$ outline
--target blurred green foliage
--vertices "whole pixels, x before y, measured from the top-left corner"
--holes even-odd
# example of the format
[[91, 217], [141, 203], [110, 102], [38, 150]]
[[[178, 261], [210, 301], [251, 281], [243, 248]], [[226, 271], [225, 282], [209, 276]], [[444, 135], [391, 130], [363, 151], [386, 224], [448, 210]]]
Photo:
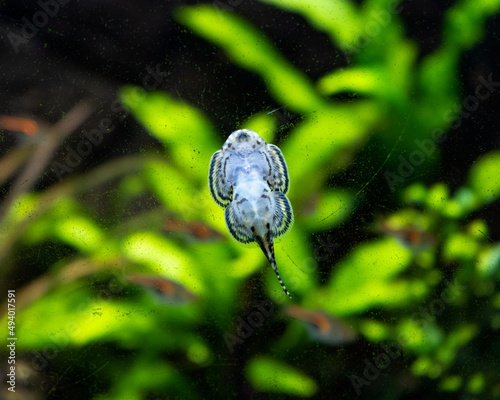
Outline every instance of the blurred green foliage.
[[[312, 238], [338, 228], [349, 229], [349, 218], [356, 212], [373, 177], [399, 170], [399, 155], [419, 149], [415, 141], [434, 140], [433, 132], [452, 132], [458, 116], [444, 117], [460, 103], [457, 68], [460, 55], [481, 39], [486, 18], [499, 10], [500, 0], [460, 0], [447, 11], [441, 44], [435, 51], [419, 60], [417, 46], [404, 36], [404, 28], [398, 15], [401, 5], [387, 0], [366, 0], [361, 8], [348, 1], [262, 0], [269, 4], [300, 15], [314, 28], [327, 34], [335, 51], [349, 59], [349, 66], [328, 72], [315, 83], [284, 56], [264, 33], [235, 13], [210, 4], [178, 8], [176, 18], [186, 28], [220, 48], [234, 64], [259, 76], [276, 102], [301, 116], [290, 120], [286, 135], [279, 144], [287, 161], [291, 177], [290, 198], [295, 209], [296, 225], [275, 249], [282, 278], [300, 307], [340, 317], [368, 343], [398, 342], [411, 374], [436, 380], [436, 391], [500, 396], [498, 357], [464, 369], [467, 347], [482, 331], [500, 330], [500, 296], [494, 292], [500, 275], [500, 244], [488, 239], [488, 222], [475, 217], [474, 213], [498, 200], [500, 193], [500, 152], [487, 153], [474, 163], [468, 176], [452, 194], [446, 183], [423, 185], [426, 173], [440, 161], [437, 143], [410, 177], [388, 178], [387, 193], [401, 206], [366, 225], [378, 235], [353, 245], [334, 266], [321, 259], [329, 272], [322, 273]], [[223, 334], [237, 335], [238, 318], [252, 312], [250, 304], [261, 286], [278, 310], [289, 304], [259, 249], [244, 247], [228, 238], [221, 211], [210, 197], [207, 185], [208, 161], [223, 143], [210, 120], [201, 111], [170, 94], [129, 86], [121, 88], [121, 101], [152, 136], [164, 145], [165, 155], [149, 153], [112, 162], [84, 176], [72, 178], [52, 188], [17, 199], [1, 224], [7, 240], [1, 245], [3, 260], [16, 253], [14, 242], [28, 247], [60, 242], [74, 251], [71, 256], [57, 261], [21, 295], [17, 320], [18, 349], [27, 353], [52, 348], [57, 356], [46, 362], [63, 364], [64, 352], [86, 359], [87, 350], [101, 355], [87, 370], [98, 371], [103, 390], [95, 399], [139, 399], [154, 395], [186, 399], [231, 398], [238, 393], [231, 365], [245, 364], [241, 377], [251, 390], [308, 398], [353, 373], [362, 376], [362, 354], [349, 370], [323, 371], [324, 354], [330, 351], [324, 343], [313, 346], [296, 320], [276, 312], [265, 319], [261, 334], [236, 342], [253, 349], [246, 359], [233, 362]], [[333, 187], [327, 182], [337, 172], [345, 169], [369, 140], [379, 141], [387, 151], [375, 158], [368, 180]], [[252, 128], [270, 143], [277, 137], [278, 123], [275, 115], [261, 111], [234, 128]], [[164, 300], [127, 278], [133, 273], [153, 275], [178, 284], [176, 294], [163, 294]], [[105, 216], [82, 198], [110, 181], [109, 198], [113, 205]], [[296, 362], [297, 354], [307, 351], [319, 352], [306, 366]], [[188, 222], [200, 222], [205, 232], [213, 232], [207, 240], [188, 227]], [[165, 227], [165, 221], [180, 221], [185, 235]], [[360, 95], [347, 103], [334, 97], [345, 92]], [[440, 300], [452, 281], [455, 290], [445, 303]], [[114, 210], [140, 209], [126, 216]], [[262, 269], [263, 282], [250, 278]], [[152, 208], [146, 200], [152, 195], [157, 202]], [[446, 309], [433, 312], [439, 300]], [[5, 315], [0, 326], [7, 326]]]

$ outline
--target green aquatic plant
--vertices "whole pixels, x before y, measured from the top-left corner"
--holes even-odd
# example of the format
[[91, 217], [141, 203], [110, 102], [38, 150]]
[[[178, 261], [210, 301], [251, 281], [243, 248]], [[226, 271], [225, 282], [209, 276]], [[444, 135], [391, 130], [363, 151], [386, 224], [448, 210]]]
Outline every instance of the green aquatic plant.
[[[218, 132], [209, 116], [170, 93], [125, 86], [119, 92], [123, 106], [165, 150], [160, 154], [151, 151], [103, 164], [88, 174], [70, 178], [43, 191], [26, 194], [14, 202], [1, 222], [1, 233], [14, 239], [2, 243], [5, 277], [23, 251], [36, 252], [48, 244], [66, 249], [63, 257], [46, 256], [52, 265], [18, 293], [16, 328], [18, 347], [37, 371], [74, 369], [84, 377], [95, 376], [94, 399], [138, 399], [155, 396], [189, 399], [237, 397], [244, 390], [227, 379], [236, 369], [248, 390], [308, 398], [342, 385], [352, 394], [366, 390], [374, 381], [364, 374], [364, 355], [347, 346], [339, 349], [306, 336], [306, 327], [318, 320], [331, 324], [340, 344], [354, 340], [346, 331], [348, 324], [368, 346], [394, 342], [404, 356], [408, 375], [429, 378], [440, 391], [499, 396], [500, 384], [494, 372], [499, 358], [479, 361], [473, 357], [468, 372], [460, 367], [471, 353], [485, 351], [475, 339], [483, 332], [500, 329], [500, 298], [495, 291], [500, 274], [500, 244], [489, 239], [489, 221], [479, 215], [500, 198], [500, 152], [489, 151], [473, 164], [467, 177], [452, 194], [448, 183], [425, 184], [429, 172], [440, 160], [439, 145], [461, 125], [458, 67], [459, 57], [482, 38], [486, 18], [500, 10], [499, 0], [460, 0], [446, 12], [441, 45], [433, 52], [420, 58], [417, 46], [404, 35], [400, 3], [384, 0], [365, 1], [362, 8], [348, 1], [262, 0], [268, 4], [302, 16], [312, 28], [327, 34], [331, 51], [348, 60], [344, 68], [330, 70], [315, 82], [283, 56], [272, 40], [245, 18], [214, 3], [177, 8], [174, 18], [191, 32], [221, 49], [233, 64], [260, 77], [277, 106], [294, 112], [281, 135], [278, 118], [267, 110], [250, 115], [233, 129], [247, 128], [258, 132], [269, 144], [278, 142], [289, 167], [291, 186], [289, 196], [295, 210], [295, 226], [276, 248], [280, 273], [301, 309], [319, 311], [307, 320], [290, 317], [290, 301], [281, 291], [258, 248], [246, 248], [228, 239], [222, 212], [212, 200], [207, 183], [209, 161], [230, 132]], [[373, 236], [352, 244], [334, 264], [330, 261], [339, 227], [348, 231], [350, 219], [368, 198], [373, 180], [383, 177], [387, 187], [380, 190], [398, 206], [381, 213], [363, 227]], [[345, 170], [369, 143], [380, 149], [366, 165], [360, 165], [360, 176], [337, 186], [330, 183], [335, 174]], [[257, 311], [248, 311], [263, 293], [281, 310], [264, 317]], [[315, 238], [327, 236], [326, 256], [320, 256]], [[114, 204], [103, 209], [93, 193], [103, 193]], [[494, 93], [487, 76], [482, 78], [484, 93]], [[346, 102], [335, 96], [352, 92], [358, 96]], [[395, 381], [394, 398], [403, 389]], [[496, 337], [490, 347], [498, 349]], [[0, 323], [7, 327], [7, 316]]]

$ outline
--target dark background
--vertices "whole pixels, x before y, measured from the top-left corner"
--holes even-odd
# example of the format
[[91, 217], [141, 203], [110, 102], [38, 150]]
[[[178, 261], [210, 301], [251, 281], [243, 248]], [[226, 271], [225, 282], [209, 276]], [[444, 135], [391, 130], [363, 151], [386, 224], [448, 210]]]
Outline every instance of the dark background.
[[[99, 147], [76, 171], [89, 169], [106, 159], [153, 144], [130, 118], [120, 121], [110, 108], [118, 88], [125, 83], [141, 85], [148, 67], [165, 72], [158, 88], [174, 94], [205, 112], [218, 128], [222, 138], [234, 130], [238, 122], [258, 111], [272, 109], [276, 106], [258, 77], [231, 64], [220, 50], [189, 32], [172, 18], [172, 10], [179, 5], [200, 3], [185, 1], [86, 1], [68, 0], [28, 43], [19, 45], [17, 54], [6, 36], [11, 32], [22, 36], [23, 16], [30, 20], [41, 7], [34, 2], [7, 1], [0, 8], [0, 74], [2, 83], [1, 110], [6, 115], [24, 115], [54, 123], [81, 99], [90, 99], [95, 106], [93, 118], [88, 119], [82, 128], [95, 127], [105, 114], [117, 121], [117, 128], [107, 139], [109, 145]], [[347, 65], [346, 57], [337, 49], [333, 49], [324, 34], [313, 30], [301, 17], [255, 1], [241, 1], [236, 11], [267, 34], [286, 57], [315, 80], [330, 70]], [[446, 149], [443, 153], [445, 168], [436, 172], [436, 178], [454, 183], [454, 176], [463, 176], [469, 165], [489, 148], [498, 145], [499, 122], [496, 113], [498, 106], [497, 96], [491, 96], [446, 142]], [[404, 22], [407, 36], [417, 42], [421, 58], [439, 46], [443, 13], [454, 1], [403, 1], [401, 17]], [[500, 56], [498, 51], [499, 15], [488, 20], [485, 40], [462, 57], [460, 77], [464, 96], [473, 93], [478, 77], [499, 70]], [[79, 141], [81, 133], [77, 131], [68, 141]], [[4, 133], [3, 148], [9, 147], [9, 136]], [[59, 152], [54, 155], [54, 161], [66, 154]], [[50, 184], [50, 174], [45, 184]]]
[[[2, 82], [1, 110], [3, 114], [29, 117], [53, 124], [81, 100], [89, 100], [94, 108], [92, 115], [57, 148], [51, 160], [63, 163], [68, 154], [67, 146], [74, 148], [84, 137], [83, 130], [95, 129], [103, 118], [110, 118], [116, 128], [70, 173], [65, 173], [63, 177], [88, 171], [114, 158], [161, 146], [131, 117], [120, 114], [113, 107], [119, 87], [125, 84], [142, 85], [151, 68], [161, 72], [162, 78], [157, 88], [183, 100], [204, 112], [218, 130], [222, 141], [244, 120], [258, 111], [275, 109], [281, 106], [274, 101], [259, 77], [232, 64], [221, 50], [190, 32], [173, 18], [176, 7], [201, 3], [190, 1], [86, 1], [68, 0], [26, 44], [21, 44], [16, 53], [8, 38], [9, 33], [22, 34], [25, 18], [32, 21], [35, 13], [41, 10], [40, 5], [34, 2], [7, 1], [0, 9], [0, 74]], [[346, 66], [349, 61], [341, 51], [332, 47], [326, 35], [313, 29], [302, 17], [255, 1], [246, 0], [226, 6], [243, 17], [268, 35], [284, 56], [303, 71], [314, 81], [329, 71]], [[426, 183], [444, 182], [453, 190], [462, 185], [469, 167], [478, 157], [500, 144], [499, 93], [494, 93], [468, 118], [463, 120], [460, 128], [449, 134], [441, 149], [442, 162], [427, 176]], [[440, 46], [444, 12], [456, 2], [450, 1], [428, 1], [403, 1], [401, 15], [407, 36], [418, 44], [420, 60]], [[487, 21], [485, 39], [462, 56], [459, 76], [463, 98], [474, 93], [478, 76], [500, 76], [500, 55], [499, 49], [500, 16], [496, 15]], [[385, 188], [387, 183], [382, 173], [371, 184], [371, 194], [350, 224], [359, 224], [359, 229], [351, 229], [355, 234], [338, 239], [351, 243], [365, 239], [357, 234], [362, 232], [365, 221], [373, 218], [372, 202], [384, 207], [396, 206], [376, 187]], [[331, 179], [333, 184], [355, 179], [360, 187], [369, 180], [376, 169], [373, 165], [372, 154], [379, 151], [377, 141], [371, 141], [348, 168]], [[1, 130], [0, 155], [20, 141], [26, 141], [25, 135]], [[43, 189], [58, 181], [58, 177], [49, 163], [41, 172], [35, 188]], [[482, 217], [489, 221], [494, 218], [496, 206], [484, 209]], [[499, 237], [499, 228], [492, 224], [491, 238]], [[277, 142], [286, 131], [285, 127], [278, 131]], [[9, 191], [9, 183], [1, 188], [3, 194]], [[384, 161], [385, 155], [375, 163]]]
[[[31, 20], [40, 7], [36, 2], [22, 2], [11, 0], [0, 5], [0, 114], [22, 116], [54, 124], [81, 100], [88, 100], [93, 106], [93, 114], [60, 145], [50, 161], [62, 161], [67, 154], [66, 145], [73, 147], [83, 138], [82, 129], [94, 129], [105, 116], [111, 119], [116, 127], [92, 153], [74, 169], [73, 174], [86, 172], [111, 159], [160, 145], [145, 132], [143, 128], [130, 117], [123, 118], [111, 108], [118, 89], [125, 84], [141, 85], [150, 68], [161, 71], [163, 79], [158, 88], [178, 97], [202, 110], [219, 130], [221, 141], [247, 117], [261, 110], [272, 110], [280, 106], [274, 102], [259, 77], [237, 67], [228, 60], [220, 49], [199, 38], [173, 19], [172, 12], [179, 5], [200, 3], [191, 1], [84, 1], [70, 0], [64, 5], [59, 5], [59, 10], [35, 36], [15, 51], [8, 38], [9, 32], [22, 36], [23, 16]], [[253, 1], [242, 1], [236, 8], [237, 12], [267, 34], [284, 55], [314, 80], [334, 69], [347, 65], [348, 60], [338, 49], [332, 48], [325, 34], [315, 31], [299, 16]], [[439, 168], [428, 178], [430, 182], [445, 182], [452, 188], [460, 186], [473, 161], [483, 154], [499, 145], [499, 93], [495, 93], [446, 140]], [[403, 1], [402, 17], [407, 36], [416, 42], [420, 50], [420, 58], [436, 49], [440, 44], [444, 11], [456, 2], [450, 1], [414, 1]], [[485, 39], [462, 57], [459, 74], [463, 97], [473, 93], [480, 75], [500, 78], [499, 16], [488, 19]], [[0, 131], [0, 156], [20, 142], [28, 140], [22, 133]], [[34, 187], [42, 190], [59, 180], [48, 164]], [[350, 223], [363, 225], [363, 218], [373, 218], [369, 197], [364, 207]], [[494, 221], [496, 210], [492, 207], [484, 209], [486, 221]], [[360, 346], [358, 355], [372, 354], [369, 346]], [[491, 224], [491, 237], [498, 240], [498, 226]], [[22, 286], [24, 272], [20, 270], [14, 286]], [[361, 241], [363, 237], [344, 237], [338, 241]], [[8, 181], [0, 190], [5, 195], [13, 181]], [[396, 368], [407, 367], [403, 359], [395, 361]], [[337, 179], [344, 179], [354, 172], [347, 170]], [[378, 184], [385, 185], [384, 177], [378, 177]], [[373, 385], [384, 385], [382, 378]], [[236, 373], [233, 379], [242, 379]]]

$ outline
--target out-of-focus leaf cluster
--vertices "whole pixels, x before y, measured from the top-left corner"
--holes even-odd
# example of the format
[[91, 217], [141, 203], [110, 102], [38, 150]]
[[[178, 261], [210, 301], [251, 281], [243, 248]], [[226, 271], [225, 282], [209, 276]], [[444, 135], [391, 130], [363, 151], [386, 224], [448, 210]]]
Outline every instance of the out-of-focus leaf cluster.
[[[500, 153], [496, 150], [479, 158], [454, 194], [444, 182], [426, 186], [418, 179], [394, 181], [394, 191], [386, 190], [401, 207], [378, 217], [365, 230], [377, 232], [376, 237], [356, 244], [325, 274], [321, 272], [311, 237], [339, 228], [349, 229], [348, 220], [363, 201], [371, 176], [398, 170], [398, 154], [416, 149], [416, 141], [430, 140], [434, 131], [453, 133], [458, 115], [450, 113], [460, 101], [457, 71], [459, 55], [481, 39], [486, 18], [499, 10], [499, 1], [459, 1], [447, 11], [440, 48], [418, 61], [418, 47], [405, 37], [399, 14], [401, 4], [383, 0], [365, 1], [362, 8], [348, 1], [265, 0], [261, 2], [301, 15], [314, 28], [329, 35], [332, 51], [349, 60], [347, 67], [330, 71], [315, 82], [285, 58], [265, 34], [235, 12], [208, 4], [178, 8], [176, 18], [186, 28], [220, 48], [234, 64], [259, 76], [278, 105], [296, 114], [279, 144], [290, 168], [291, 196], [297, 224], [275, 249], [282, 278], [301, 307], [341, 318], [364, 340], [373, 343], [397, 341], [409, 359], [411, 374], [435, 379], [441, 391], [500, 394], [500, 382], [490, 371], [499, 363], [477, 365], [473, 375], [456, 366], [467, 353], [464, 349], [483, 330], [500, 330], [500, 297], [494, 292], [500, 275], [500, 245], [489, 240], [488, 222], [474, 216], [476, 212], [498, 200], [500, 193]], [[111, 357], [99, 375], [109, 388], [101, 399], [140, 399], [148, 393], [165, 393], [182, 398], [230, 398], [235, 391], [218, 360], [231, 364], [231, 356], [222, 335], [235, 331], [241, 311], [261, 288], [251, 276], [263, 268], [265, 292], [279, 308], [289, 303], [258, 248], [246, 248], [228, 238], [221, 209], [211, 200], [207, 185], [208, 161], [222, 143], [207, 115], [171, 94], [129, 86], [121, 88], [121, 101], [150, 134], [164, 145], [164, 155], [148, 153], [114, 162], [52, 188], [17, 199], [2, 222], [2, 231], [26, 247], [55, 242], [73, 249], [73, 255], [58, 261], [21, 293], [17, 318], [18, 350], [40, 352], [51, 346], [59, 353], [101, 345], [112, 346], [124, 352], [127, 362]], [[295, 364], [293, 356], [312, 347], [300, 320], [275, 314], [264, 321], [275, 335], [255, 338], [259, 350], [245, 361], [245, 384], [257, 391], [307, 397], [317, 394], [327, 378], [305, 366]], [[366, 180], [333, 187], [327, 181], [346, 168], [369, 140], [375, 140], [383, 149]], [[251, 115], [239, 128], [253, 129], [269, 142], [277, 138], [278, 124], [275, 115], [264, 112]], [[111, 181], [109, 197], [114, 204], [104, 217], [80, 197]], [[417, 170], [421, 179], [440, 160], [437, 144]], [[190, 378], [193, 369], [214, 382], [212, 394], [202, 393], [207, 387]], [[450, 283], [455, 287], [439, 316], [433, 309]], [[130, 274], [159, 277], [155, 287], [136, 283]], [[352, 102], [336, 100], [336, 94], [356, 93]], [[468, 311], [477, 301], [484, 305], [481, 316]], [[7, 240], [2, 248], [4, 256], [15, 247]], [[343, 380], [352, 371], [337, 371]], [[378, 27], [378, 34], [370, 34], [369, 26]], [[115, 210], [136, 210], [128, 215]], [[146, 199], [157, 199], [153, 208]], [[102, 354], [113, 354], [108, 346]], [[91, 175], [105, 177], [94, 181]]]

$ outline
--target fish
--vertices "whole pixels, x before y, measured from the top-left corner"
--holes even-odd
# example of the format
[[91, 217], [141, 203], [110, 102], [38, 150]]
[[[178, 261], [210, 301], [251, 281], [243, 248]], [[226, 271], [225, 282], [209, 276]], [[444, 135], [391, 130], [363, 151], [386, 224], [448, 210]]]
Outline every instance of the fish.
[[0, 129], [4, 129], [6, 130], [25, 133], [27, 135], [34, 135], [39, 132], [39, 128], [37, 123], [33, 120], [28, 118], [24, 118], [4, 115], [0, 115]]
[[126, 276], [126, 280], [129, 282], [142, 287], [150, 291], [150, 293], [163, 302], [168, 304], [179, 305], [193, 302], [197, 300], [197, 296], [183, 286], [171, 280], [155, 275], [134, 273]]
[[173, 217], [171, 217], [164, 221], [163, 226], [164, 229], [169, 232], [174, 232], [182, 235], [188, 238], [193, 239], [199, 241], [208, 241], [219, 240], [223, 238], [222, 234], [208, 226], [208, 225], [201, 221], [186, 221]]
[[277, 239], [281, 238], [292, 228], [294, 220], [293, 208], [287, 196], [290, 184], [287, 164], [281, 151], [276, 145], [269, 144], [254, 131], [247, 129], [240, 129], [231, 133], [220, 150], [214, 153], [210, 160], [208, 182], [211, 195], [213, 199], [217, 204], [225, 209], [225, 223], [232, 237], [243, 244], [257, 243], [271, 265], [286, 295], [292, 298], [279, 274], [274, 251], [274, 244]]
[[426, 249], [437, 244], [437, 239], [432, 233], [418, 226], [410, 224], [405, 226], [403, 225], [397, 227], [388, 220], [377, 223], [377, 228], [379, 231], [389, 236], [395, 237], [404, 246], [417, 252], [426, 250]]
[[357, 338], [357, 334], [355, 330], [344, 322], [330, 314], [320, 310], [310, 310], [294, 305], [290, 305], [285, 310], [289, 316], [298, 320], [306, 329], [310, 338], [311, 339], [327, 345], [335, 346], [351, 342]]

